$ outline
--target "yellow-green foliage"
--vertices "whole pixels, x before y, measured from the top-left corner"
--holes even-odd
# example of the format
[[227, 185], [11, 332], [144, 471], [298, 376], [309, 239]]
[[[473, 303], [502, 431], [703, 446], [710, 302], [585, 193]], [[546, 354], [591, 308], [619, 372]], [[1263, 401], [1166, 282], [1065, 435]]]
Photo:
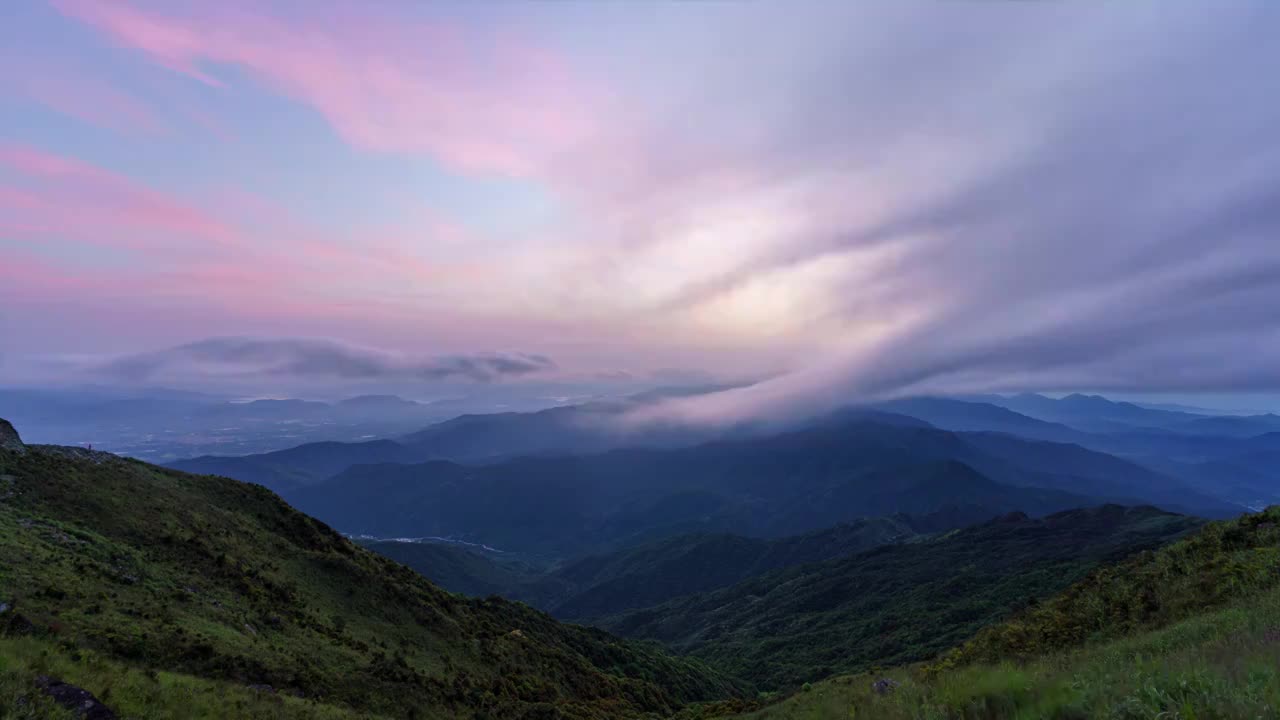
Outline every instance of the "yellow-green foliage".
[[[1051, 653], [1030, 662], [987, 664], [933, 671], [918, 668], [900, 668], [883, 673], [840, 677], [814, 686], [813, 690], [747, 714], [730, 716], [742, 720], [1168, 720], [1254, 720], [1280, 717], [1280, 591], [1272, 590], [1258, 597], [1157, 630], [1072, 651]], [[873, 692], [871, 682], [884, 675], [902, 683], [895, 691], [882, 695]]]

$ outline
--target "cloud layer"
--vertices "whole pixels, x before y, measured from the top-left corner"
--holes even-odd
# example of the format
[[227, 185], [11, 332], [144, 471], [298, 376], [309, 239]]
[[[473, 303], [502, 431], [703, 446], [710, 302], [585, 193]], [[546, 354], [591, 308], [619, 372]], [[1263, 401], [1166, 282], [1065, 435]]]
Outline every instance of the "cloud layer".
[[135, 382], [196, 378], [250, 380], [257, 378], [265, 382], [277, 382], [281, 379], [326, 379], [356, 381], [397, 381], [417, 382], [456, 379], [484, 382], [544, 373], [557, 367], [551, 359], [537, 354], [511, 353], [494, 353], [417, 358], [353, 347], [332, 341], [301, 339], [213, 338], [160, 351], [118, 358], [96, 369], [96, 373], [104, 377]]

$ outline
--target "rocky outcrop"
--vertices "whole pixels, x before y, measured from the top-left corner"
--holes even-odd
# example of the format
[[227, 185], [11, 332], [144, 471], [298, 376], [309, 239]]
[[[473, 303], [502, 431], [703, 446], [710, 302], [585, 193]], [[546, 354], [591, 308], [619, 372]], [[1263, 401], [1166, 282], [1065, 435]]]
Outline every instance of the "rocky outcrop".
[[79, 717], [88, 720], [116, 720], [116, 714], [90, 693], [82, 688], [67, 684], [55, 678], [40, 675], [35, 682], [46, 694], [59, 704], [77, 713]]
[[0, 450], [4, 450], [19, 453], [26, 453], [26, 447], [15, 428], [6, 420], [0, 418]]
[[82, 447], [58, 445], [29, 445], [27, 449], [45, 455], [52, 455], [68, 459], [99, 464], [120, 460], [120, 457], [108, 452], [87, 449]]
[[898, 683], [892, 679], [882, 678], [872, 683], [872, 690], [878, 694], [888, 694], [893, 692], [898, 687]]

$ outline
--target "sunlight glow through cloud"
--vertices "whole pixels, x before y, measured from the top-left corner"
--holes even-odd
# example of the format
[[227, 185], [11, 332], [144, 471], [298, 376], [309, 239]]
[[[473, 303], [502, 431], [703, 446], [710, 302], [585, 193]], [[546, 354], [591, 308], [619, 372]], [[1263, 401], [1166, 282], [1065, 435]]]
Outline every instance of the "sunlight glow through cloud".
[[[1214, 389], [1279, 386], [1274, 305], [1280, 280], [1275, 199], [1280, 103], [1258, 88], [1280, 54], [1263, 30], [1278, 11], [1262, 0], [1209, 9], [1188, 4], [835, 3], [670, 5], [653, 10], [588, 4], [252, 3], [50, 0], [26, 8], [3, 38], [69, 49], [57, 58], [32, 50], [20, 69], [0, 73], [5, 119], [0, 121], [0, 299], [19, 312], [48, 314], [51, 328], [124, 326], [100, 353], [182, 346], [212, 336], [322, 337], [428, 357], [512, 350], [553, 357], [565, 374], [673, 367], [775, 378], [765, 387], [717, 398], [710, 415], [784, 404], [808, 408], [839, 397], [953, 389]], [[66, 336], [0, 317], [0, 330], [35, 352], [68, 352]], [[1246, 353], [1215, 369], [1204, 348]], [[184, 313], [212, 319], [207, 334], [180, 319]], [[142, 311], [154, 322], [119, 323], [123, 313]]]

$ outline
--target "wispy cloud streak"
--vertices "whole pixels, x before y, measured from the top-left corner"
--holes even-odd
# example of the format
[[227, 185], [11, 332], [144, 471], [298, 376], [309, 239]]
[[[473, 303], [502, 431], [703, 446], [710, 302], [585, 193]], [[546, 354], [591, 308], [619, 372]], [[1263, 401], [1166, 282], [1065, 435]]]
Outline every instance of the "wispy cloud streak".
[[161, 65], [212, 86], [223, 85], [216, 72], [220, 66], [244, 70], [268, 86], [315, 108], [348, 142], [375, 151], [426, 153], [461, 171], [527, 175], [536, 171], [585, 133], [589, 106], [567, 67], [552, 51], [529, 43], [513, 33], [481, 33], [445, 23], [405, 22], [366, 4], [316, 3], [307, 14], [288, 17], [271, 14], [269, 4], [190, 5], [188, 14], [150, 11], [130, 3], [95, 0], [55, 0], [53, 4], [69, 17], [91, 24], [121, 44], [139, 51]]
[[332, 341], [299, 339], [213, 338], [161, 351], [118, 358], [96, 369], [101, 375], [129, 381], [146, 381], [158, 378], [197, 377], [248, 379], [293, 378], [327, 378], [364, 381], [375, 380], [430, 381], [457, 379], [486, 382], [547, 372], [556, 369], [555, 363], [544, 355], [523, 353], [493, 353], [415, 357], [355, 347]]

